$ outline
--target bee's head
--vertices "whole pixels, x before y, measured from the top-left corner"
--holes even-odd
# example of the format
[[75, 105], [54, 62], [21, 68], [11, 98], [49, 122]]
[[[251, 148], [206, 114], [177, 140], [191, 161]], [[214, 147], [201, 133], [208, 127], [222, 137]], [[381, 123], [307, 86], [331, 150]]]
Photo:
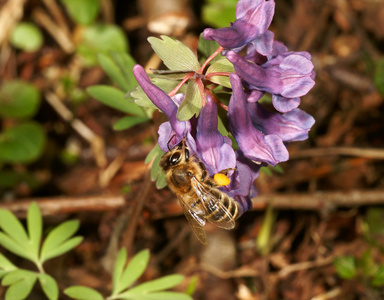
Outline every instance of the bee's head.
[[184, 137], [180, 143], [174, 147], [164, 154], [160, 161], [160, 165], [165, 171], [171, 168], [180, 164], [189, 162], [189, 157], [190, 155], [189, 150], [186, 144], [186, 138]]

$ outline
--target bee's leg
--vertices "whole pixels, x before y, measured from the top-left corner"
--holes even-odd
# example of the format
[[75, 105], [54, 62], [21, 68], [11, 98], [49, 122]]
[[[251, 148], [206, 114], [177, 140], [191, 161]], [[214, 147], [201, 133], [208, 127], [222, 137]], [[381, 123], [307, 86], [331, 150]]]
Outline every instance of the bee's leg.
[[235, 168], [228, 168], [223, 170], [222, 170], [217, 173], [218, 174], [222, 174], [226, 176], [227, 176], [229, 171], [234, 171], [237, 169]]
[[228, 175], [228, 172], [232, 170], [234, 171], [237, 169], [232, 168], [229, 168], [222, 170], [214, 175], [213, 179], [216, 184], [216, 186], [225, 186], [229, 184], [231, 182], [227, 175]]
[[196, 154], [194, 154], [193, 157], [199, 165], [199, 166], [202, 171], [201, 178], [198, 179], [202, 182], [203, 182], [208, 185], [212, 187], [216, 187], [217, 185], [213, 179], [211, 178], [210, 177], [203, 162], [198, 158]]

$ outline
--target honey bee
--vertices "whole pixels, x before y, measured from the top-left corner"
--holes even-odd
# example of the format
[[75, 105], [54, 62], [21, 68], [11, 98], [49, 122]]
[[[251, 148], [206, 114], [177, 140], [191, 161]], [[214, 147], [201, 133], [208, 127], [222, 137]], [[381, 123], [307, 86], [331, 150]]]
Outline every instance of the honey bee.
[[223, 192], [218, 189], [219, 184], [212, 178], [209, 175], [204, 164], [196, 155], [190, 156], [190, 152], [186, 144], [185, 137], [181, 142], [163, 155], [160, 161], [160, 165], [165, 172], [167, 181], [169, 187], [177, 197], [184, 213], [195, 235], [202, 244], [207, 245], [207, 240], [205, 232], [203, 228], [207, 220], [219, 227], [229, 230], [235, 228], [235, 220], [240, 214], [240, 209], [236, 201]]

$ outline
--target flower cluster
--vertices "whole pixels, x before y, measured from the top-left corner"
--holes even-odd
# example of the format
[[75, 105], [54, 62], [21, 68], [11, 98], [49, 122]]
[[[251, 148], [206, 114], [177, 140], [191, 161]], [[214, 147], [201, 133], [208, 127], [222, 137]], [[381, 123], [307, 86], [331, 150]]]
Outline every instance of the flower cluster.
[[[162, 124], [159, 129], [159, 147], [164, 151], [180, 142], [184, 136], [191, 152], [196, 154], [205, 164], [209, 173], [213, 175], [225, 169], [236, 170], [230, 175], [231, 183], [221, 188], [239, 203], [243, 212], [251, 207], [250, 197], [256, 194], [253, 183], [261, 166], [272, 165], [287, 161], [289, 156], [286, 146], [289, 142], [308, 139], [308, 132], [314, 123], [314, 118], [298, 108], [301, 96], [305, 95], [313, 87], [315, 75], [309, 52], [291, 52], [280, 42], [274, 40], [274, 34], [268, 30], [273, 17], [275, 5], [274, 0], [239, 0], [236, 9], [236, 21], [228, 27], [217, 29], [205, 29], [202, 35], [205, 41], [214, 41], [219, 45], [218, 49], [210, 55], [201, 67], [196, 59], [192, 60], [188, 52], [187, 57], [168, 56], [166, 45], [169, 38], [165, 37], [161, 40], [151, 40], [151, 45], [171, 71], [157, 77], [164, 76], [154, 84], [140, 65], [134, 67], [133, 72], [142, 90], [155, 106], [168, 116], [169, 121]], [[262, 98], [267, 92], [272, 98], [272, 106], [267, 108]], [[174, 84], [170, 90], [169, 85], [159, 84], [165, 78]], [[186, 53], [185, 48], [179, 51], [175, 48], [177, 53]], [[186, 89], [182, 90], [183, 84], [187, 84]], [[219, 114], [218, 109], [227, 113]], [[188, 59], [189, 63], [181, 62]], [[178, 43], [174, 47], [181, 47]]]

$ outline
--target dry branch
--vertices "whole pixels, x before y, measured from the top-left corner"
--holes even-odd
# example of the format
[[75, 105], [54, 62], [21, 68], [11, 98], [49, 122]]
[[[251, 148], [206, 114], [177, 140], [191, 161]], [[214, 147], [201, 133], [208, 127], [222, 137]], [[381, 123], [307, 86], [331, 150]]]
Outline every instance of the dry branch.
[[32, 202], [36, 202], [39, 206], [43, 216], [56, 215], [66, 213], [75, 213], [83, 211], [100, 211], [120, 209], [125, 205], [125, 200], [123, 196], [119, 195], [102, 195], [100, 196], [74, 197], [42, 198], [38, 198], [26, 199], [22, 201], [17, 201], [9, 203], [0, 203], [0, 209], [6, 209], [12, 211], [18, 218], [25, 218], [28, 208]]

